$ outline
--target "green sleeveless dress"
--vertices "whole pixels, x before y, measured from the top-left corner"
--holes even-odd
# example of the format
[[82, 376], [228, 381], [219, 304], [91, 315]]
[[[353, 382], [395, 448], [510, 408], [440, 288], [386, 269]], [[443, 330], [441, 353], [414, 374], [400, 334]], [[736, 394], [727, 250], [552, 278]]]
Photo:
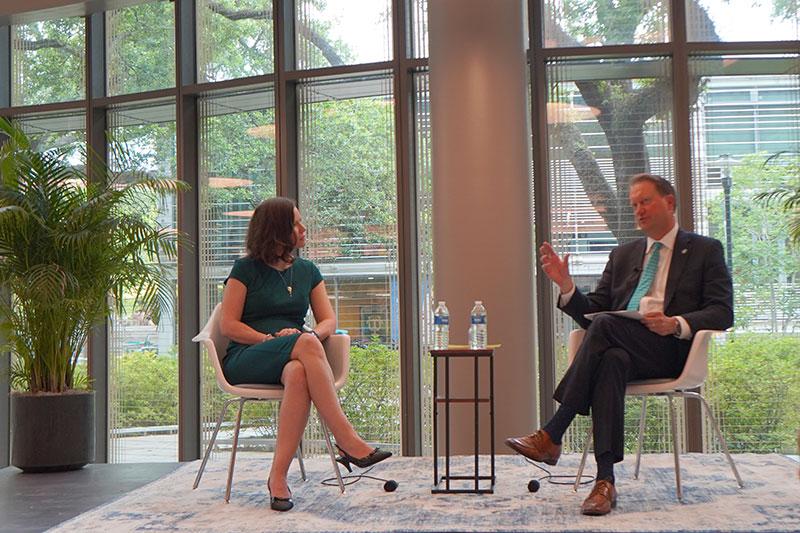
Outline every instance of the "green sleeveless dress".
[[[289, 268], [281, 272], [257, 259], [242, 258], [235, 261], [228, 279], [233, 278], [243, 283], [247, 290], [241, 321], [257, 331], [267, 334], [273, 334], [284, 328], [302, 329], [309, 306], [311, 290], [323, 280], [318, 268], [310, 261], [298, 257]], [[230, 341], [222, 366], [225, 376], [231, 384], [279, 384], [283, 369], [290, 359], [290, 355], [300, 333], [271, 339], [257, 345], [248, 345]]]

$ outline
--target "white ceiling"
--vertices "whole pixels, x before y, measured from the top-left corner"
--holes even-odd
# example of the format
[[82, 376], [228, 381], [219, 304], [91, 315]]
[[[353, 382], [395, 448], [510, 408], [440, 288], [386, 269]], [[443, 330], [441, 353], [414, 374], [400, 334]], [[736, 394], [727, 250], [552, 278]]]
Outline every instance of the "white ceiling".
[[106, 9], [111, 9], [123, 7], [139, 3], [144, 3], [150, 0], [26, 0], [0, 0], [0, 25], [16, 24], [58, 18], [74, 16], [81, 16]]

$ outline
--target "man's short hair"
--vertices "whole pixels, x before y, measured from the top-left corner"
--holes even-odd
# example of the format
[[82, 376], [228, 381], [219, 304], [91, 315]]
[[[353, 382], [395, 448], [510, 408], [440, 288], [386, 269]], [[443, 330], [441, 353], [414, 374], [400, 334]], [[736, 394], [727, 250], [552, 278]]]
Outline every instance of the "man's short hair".
[[676, 196], [676, 192], [672, 184], [667, 180], [660, 176], [647, 173], [640, 173], [632, 177], [629, 184], [631, 187], [636, 184], [645, 181], [652, 183], [661, 197], [668, 195]]

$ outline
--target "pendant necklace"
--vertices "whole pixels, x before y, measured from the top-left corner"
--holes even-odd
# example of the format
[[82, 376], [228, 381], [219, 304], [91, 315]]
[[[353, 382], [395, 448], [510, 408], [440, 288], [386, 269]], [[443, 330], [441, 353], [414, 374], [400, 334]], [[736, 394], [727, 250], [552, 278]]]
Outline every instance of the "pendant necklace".
[[[293, 282], [293, 269], [290, 273], [289, 282], [287, 283], [282, 271], [275, 269], [278, 273], [286, 288], [288, 294], [291, 299], [293, 288], [292, 286]], [[291, 265], [290, 267], [285, 270], [291, 270]]]

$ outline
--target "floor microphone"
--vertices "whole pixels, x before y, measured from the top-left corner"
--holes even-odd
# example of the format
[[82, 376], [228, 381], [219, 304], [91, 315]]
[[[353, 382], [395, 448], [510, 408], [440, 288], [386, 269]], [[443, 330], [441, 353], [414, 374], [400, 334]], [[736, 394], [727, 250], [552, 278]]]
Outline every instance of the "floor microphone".
[[[528, 483], [527, 488], [529, 492], [536, 493], [541, 487], [541, 482], [546, 480], [549, 483], [559, 485], [574, 485], [576, 477], [575, 475], [553, 475], [550, 471], [531, 460], [525, 457], [526, 461], [537, 468], [543, 471], [546, 474], [538, 478], [531, 479]], [[595, 477], [590, 475], [582, 474], [579, 485], [589, 484], [595, 481]]]
[[[341, 476], [345, 486], [351, 485], [363, 479], [368, 479], [383, 482], [383, 490], [386, 492], [393, 492], [398, 488], [399, 484], [396, 480], [392, 479], [382, 478], [370, 475], [369, 474], [375, 465], [372, 465], [362, 473], [354, 474], [350, 474]], [[321, 483], [326, 486], [338, 486], [338, 479], [335, 477], [323, 479]]]

